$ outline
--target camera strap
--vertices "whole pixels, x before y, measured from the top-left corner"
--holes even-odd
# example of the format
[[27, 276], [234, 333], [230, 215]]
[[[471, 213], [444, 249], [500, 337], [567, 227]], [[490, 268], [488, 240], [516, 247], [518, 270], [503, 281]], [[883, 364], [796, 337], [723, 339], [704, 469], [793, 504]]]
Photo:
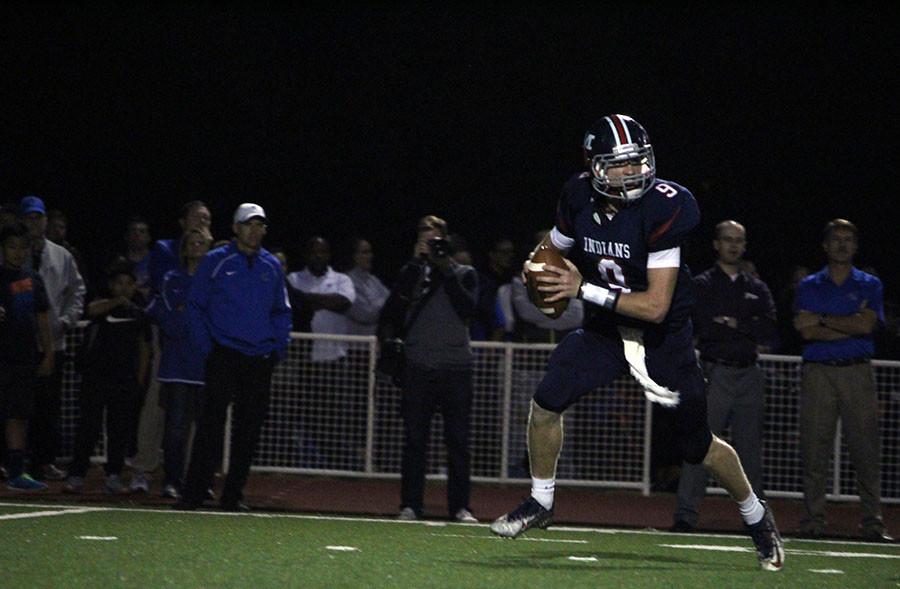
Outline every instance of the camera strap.
[[[442, 284], [435, 281], [433, 277], [427, 276], [422, 276], [416, 287], [420, 294], [412, 300], [406, 318], [398, 335], [400, 339], [405, 338], [407, 332], [412, 326], [425, 305], [428, 301]], [[423, 274], [426, 272], [423, 267]]]

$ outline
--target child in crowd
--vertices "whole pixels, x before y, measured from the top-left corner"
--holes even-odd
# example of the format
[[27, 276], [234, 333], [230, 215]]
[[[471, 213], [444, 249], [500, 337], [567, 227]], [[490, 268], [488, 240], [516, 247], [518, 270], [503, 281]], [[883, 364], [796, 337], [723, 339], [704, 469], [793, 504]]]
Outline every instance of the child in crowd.
[[113, 495], [128, 491], [120, 477], [133, 425], [132, 416], [136, 398], [142, 397], [148, 378], [150, 359], [150, 334], [149, 323], [140, 305], [134, 303], [138, 296], [133, 264], [124, 258], [117, 258], [107, 271], [109, 298], [96, 299], [87, 306], [87, 316], [92, 320], [84, 335], [84, 341], [76, 359], [76, 364], [83, 377], [80, 398], [80, 414], [78, 430], [75, 441], [73, 460], [63, 492], [80, 493], [84, 488], [84, 478], [90, 463], [90, 458], [101, 432], [104, 408], [106, 412], [107, 453], [105, 490]]
[[39, 491], [47, 489], [47, 485], [33, 479], [25, 470], [25, 457], [27, 422], [33, 410], [34, 380], [36, 376], [46, 376], [52, 373], [54, 366], [54, 350], [48, 313], [49, 303], [43, 281], [36, 272], [23, 268], [31, 252], [31, 241], [27, 227], [19, 221], [0, 228], [0, 242], [3, 263], [0, 269], [0, 418], [5, 426], [7, 487], [14, 490]]
[[161, 358], [157, 379], [161, 384], [159, 402], [165, 412], [164, 455], [165, 478], [162, 496], [175, 499], [179, 498], [185, 467], [185, 458], [192, 427], [202, 406], [204, 378], [204, 358], [191, 342], [188, 320], [185, 307], [195, 271], [210, 248], [212, 237], [208, 230], [193, 228], [187, 230], [181, 240], [179, 267], [166, 273], [155, 296], [147, 310], [148, 316], [159, 325], [161, 332]]

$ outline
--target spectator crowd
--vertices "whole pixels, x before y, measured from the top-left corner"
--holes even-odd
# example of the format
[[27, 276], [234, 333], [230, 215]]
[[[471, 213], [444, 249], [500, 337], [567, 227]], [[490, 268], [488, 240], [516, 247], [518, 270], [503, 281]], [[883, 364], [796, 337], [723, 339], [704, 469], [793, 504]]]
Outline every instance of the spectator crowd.
[[[471, 251], [467, 237], [449, 231], [446, 222], [432, 215], [421, 220], [415, 250], [394, 284], [386, 284], [372, 270], [380, 246], [361, 235], [334, 246], [345, 255], [334, 263], [330, 240], [318, 235], [305, 242], [301, 263], [293, 264], [283, 247], [261, 244], [268, 221], [261, 206], [244, 203], [234, 214], [234, 240], [211, 235], [211, 209], [201, 201], [187, 202], [177, 214], [181, 234], [153, 241], [153, 228], [139, 215], [123, 220], [121, 247], [99, 269], [72, 243], [68, 217], [36, 195], [0, 207], [0, 404], [5, 434], [0, 439], [3, 473], [8, 487], [26, 491], [46, 490], [46, 481], [63, 480], [66, 493], [81, 493], [104, 419], [108, 434], [104, 489], [111, 494], [149, 491], [149, 477], [163, 462], [162, 494], [191, 509], [213, 494], [210, 477], [221, 448], [221, 421], [227, 402], [245, 403], [236, 474], [230, 474], [221, 506], [243, 511], [241, 490], [268, 403], [258, 382], [247, 393], [235, 379], [249, 371], [268, 384], [274, 365], [283, 358], [287, 330], [342, 336], [385, 336], [385, 330], [402, 330], [409, 336], [411, 357], [402, 409], [405, 433], [401, 514], [404, 519], [421, 518], [428, 425], [436, 407], [443, 407], [450, 468], [449, 513], [461, 521], [475, 521], [469, 509], [469, 414], [472, 393], [470, 341], [484, 340], [555, 344], [582, 323], [582, 301], [575, 299], [561, 318], [547, 318], [531, 304], [519, 275], [521, 261], [546, 232], [521, 245], [502, 235], [493, 239], [486, 252]], [[841, 323], [842, 311], [821, 292], [824, 276], [797, 265], [781, 289], [771, 293], [755, 266], [744, 258], [748, 230], [734, 220], [721, 222], [713, 239], [718, 264], [703, 273], [695, 270], [700, 301], [694, 316], [700, 361], [709, 384], [710, 426], [716, 434], [729, 426], [755, 492], [763, 497], [760, 451], [763, 379], [755, 366], [759, 353], [804, 354], [804, 401], [821, 408], [822, 415], [805, 414], [815, 438], [804, 443], [803, 460], [813, 469], [803, 476], [809, 511], [805, 532], [820, 536], [824, 527], [824, 469], [840, 402], [823, 401], [821, 391], [832, 379], [851, 387], [869, 386], [858, 358], [898, 358], [900, 336], [893, 303], [865, 310], [875, 348], [828, 354], [829, 331], [851, 329], [864, 334], [863, 327]], [[270, 299], [258, 315], [273, 316], [272, 325], [253, 323], [257, 309], [240, 307], [255, 338], [251, 343], [215, 323], [218, 303], [219, 274], [238, 277]], [[72, 462], [65, 473], [59, 466], [62, 368], [69, 357], [83, 377]], [[877, 506], [877, 473], [860, 467], [879, 463], [871, 440], [851, 438], [851, 453], [861, 477], [867, 531], [884, 534]], [[684, 468], [674, 528], [689, 532], [697, 523], [706, 476], [699, 468]], [[315, 340], [308, 355], [311, 380], [354, 358], [345, 340]], [[513, 366], [515, 428], [524, 427], [526, 404], [540, 376], [525, 367]], [[856, 246], [857, 228], [844, 220], [826, 230], [825, 249], [829, 262]], [[81, 321], [88, 321], [79, 349], [65, 350], [65, 333]], [[512, 447], [511, 468], [528, 473], [527, 449]], [[849, 277], [872, 288], [873, 269], [854, 270]], [[873, 415], [844, 416], [870, 429]], [[413, 316], [402, 305], [417, 297], [423, 300]], [[559, 469], [571, 468], [570, 459], [562, 453]], [[131, 481], [121, 478], [126, 464], [131, 466]], [[207, 338], [198, 349], [198, 329]], [[249, 394], [267, 401], [245, 402]], [[191, 436], [198, 429], [213, 435]]]

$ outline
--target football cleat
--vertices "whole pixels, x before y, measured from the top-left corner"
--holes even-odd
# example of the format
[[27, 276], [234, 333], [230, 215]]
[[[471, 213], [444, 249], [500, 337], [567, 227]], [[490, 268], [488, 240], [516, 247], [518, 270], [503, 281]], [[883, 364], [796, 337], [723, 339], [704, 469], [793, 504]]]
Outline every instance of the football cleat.
[[526, 531], [532, 528], [546, 529], [552, 521], [553, 509], [546, 509], [532, 497], [530, 497], [513, 511], [495, 520], [490, 526], [491, 532], [499, 536], [509, 538], [515, 538]]
[[776, 525], [772, 511], [765, 501], [761, 501], [765, 510], [764, 517], [758, 523], [746, 526], [754, 542], [760, 567], [764, 570], [777, 572], [783, 568], [785, 553], [782, 539]]

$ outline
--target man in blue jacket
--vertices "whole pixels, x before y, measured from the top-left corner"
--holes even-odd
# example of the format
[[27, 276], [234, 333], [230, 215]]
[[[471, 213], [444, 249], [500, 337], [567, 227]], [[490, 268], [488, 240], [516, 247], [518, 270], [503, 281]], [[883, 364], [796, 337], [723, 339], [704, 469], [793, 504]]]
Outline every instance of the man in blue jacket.
[[247, 511], [242, 492], [248, 476], [251, 461], [269, 405], [271, 377], [274, 365], [286, 355], [291, 325], [291, 312], [282, 269], [278, 260], [261, 246], [267, 227], [267, 219], [263, 208], [256, 204], [244, 203], [235, 212], [233, 222], [234, 241], [206, 255], [196, 272], [188, 299], [188, 313], [191, 335], [198, 350], [206, 356], [206, 402], [198, 422], [190, 464], [181, 499], [175, 509], [191, 510], [200, 506], [213, 477], [219, 457], [228, 404], [234, 402], [230, 465], [220, 503], [226, 511]]

